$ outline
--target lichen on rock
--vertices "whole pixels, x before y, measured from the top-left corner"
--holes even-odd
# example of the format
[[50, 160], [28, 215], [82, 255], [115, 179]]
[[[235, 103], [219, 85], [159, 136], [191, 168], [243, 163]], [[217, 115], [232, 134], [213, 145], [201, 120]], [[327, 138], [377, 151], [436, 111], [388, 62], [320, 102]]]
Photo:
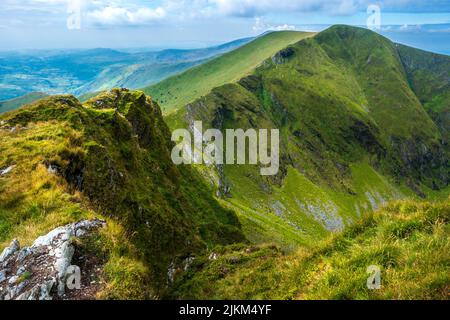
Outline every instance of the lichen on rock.
[[19, 243], [15, 238], [9, 247], [5, 248], [0, 256], [0, 300], [50, 300], [55, 297], [60, 298], [64, 296], [66, 285], [67, 275], [67, 271], [72, 262], [72, 259], [75, 252], [75, 247], [72, 239], [84, 237], [105, 225], [105, 221], [97, 220], [85, 220], [59, 227], [51, 231], [47, 234], [36, 239], [30, 247], [21, 248]]

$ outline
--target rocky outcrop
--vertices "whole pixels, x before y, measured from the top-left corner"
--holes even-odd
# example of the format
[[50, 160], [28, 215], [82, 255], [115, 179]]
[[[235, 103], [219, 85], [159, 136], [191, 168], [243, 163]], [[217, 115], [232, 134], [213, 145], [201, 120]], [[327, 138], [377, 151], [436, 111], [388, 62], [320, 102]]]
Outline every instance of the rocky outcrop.
[[280, 51], [272, 57], [272, 62], [275, 64], [282, 64], [286, 62], [289, 58], [295, 55], [295, 51], [293, 47], [288, 47]]
[[15, 166], [13, 165], [6, 168], [2, 169], [0, 169], [0, 176], [3, 176], [9, 173], [13, 170]]
[[85, 220], [60, 227], [53, 230], [46, 235], [37, 238], [31, 246], [22, 248], [17, 240], [13, 240], [10, 246], [4, 249], [0, 257], [0, 300], [50, 300], [54, 298], [60, 298], [64, 296], [69, 271], [75, 251], [75, 247], [72, 242], [76, 238], [83, 238], [105, 225], [105, 222], [100, 220]]

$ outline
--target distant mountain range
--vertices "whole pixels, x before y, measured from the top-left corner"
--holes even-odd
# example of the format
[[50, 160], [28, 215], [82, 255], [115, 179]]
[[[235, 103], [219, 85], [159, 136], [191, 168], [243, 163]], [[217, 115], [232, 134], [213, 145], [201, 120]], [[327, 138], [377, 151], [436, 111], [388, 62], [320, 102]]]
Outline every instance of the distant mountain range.
[[0, 101], [13, 99], [34, 92], [50, 94], [71, 93], [77, 95], [119, 87], [138, 88], [157, 82], [169, 76], [201, 63], [215, 56], [222, 54], [238, 47], [252, 40], [252, 38], [245, 38], [221, 45], [208, 48], [185, 50], [171, 49], [153, 52], [130, 52], [108, 49], [39, 51], [23, 52], [0, 52]]

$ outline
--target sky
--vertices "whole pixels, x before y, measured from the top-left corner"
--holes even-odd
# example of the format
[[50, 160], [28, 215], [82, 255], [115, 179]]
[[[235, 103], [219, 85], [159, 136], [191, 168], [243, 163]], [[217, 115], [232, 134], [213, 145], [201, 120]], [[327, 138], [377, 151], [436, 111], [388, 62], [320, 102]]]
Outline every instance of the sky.
[[106, 47], [111, 48], [182, 48], [205, 47], [245, 37], [255, 36], [269, 30], [320, 30], [332, 24], [345, 24], [365, 26], [373, 11], [369, 10], [374, 5], [379, 9], [380, 25], [376, 28], [379, 32], [388, 34], [405, 42], [416, 37], [416, 45], [442, 52], [447, 52], [450, 41], [450, 0], [382, 0], [378, 1], [366, 0], [128, 0], [0, 0], [0, 50], [92, 48]]

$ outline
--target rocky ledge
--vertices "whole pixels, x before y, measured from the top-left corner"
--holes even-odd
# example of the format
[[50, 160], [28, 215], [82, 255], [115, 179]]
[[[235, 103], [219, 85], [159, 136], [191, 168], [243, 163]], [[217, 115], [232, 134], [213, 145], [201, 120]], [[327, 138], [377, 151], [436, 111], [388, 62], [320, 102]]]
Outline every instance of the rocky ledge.
[[75, 251], [74, 238], [82, 238], [87, 236], [105, 225], [105, 221], [97, 220], [85, 220], [57, 228], [53, 230], [46, 235], [38, 238], [34, 242], [30, 247], [20, 248], [20, 244], [17, 240], [13, 240], [10, 246], [4, 249], [0, 257], [0, 300], [50, 300], [54, 298], [60, 298], [64, 297], [67, 280]]

